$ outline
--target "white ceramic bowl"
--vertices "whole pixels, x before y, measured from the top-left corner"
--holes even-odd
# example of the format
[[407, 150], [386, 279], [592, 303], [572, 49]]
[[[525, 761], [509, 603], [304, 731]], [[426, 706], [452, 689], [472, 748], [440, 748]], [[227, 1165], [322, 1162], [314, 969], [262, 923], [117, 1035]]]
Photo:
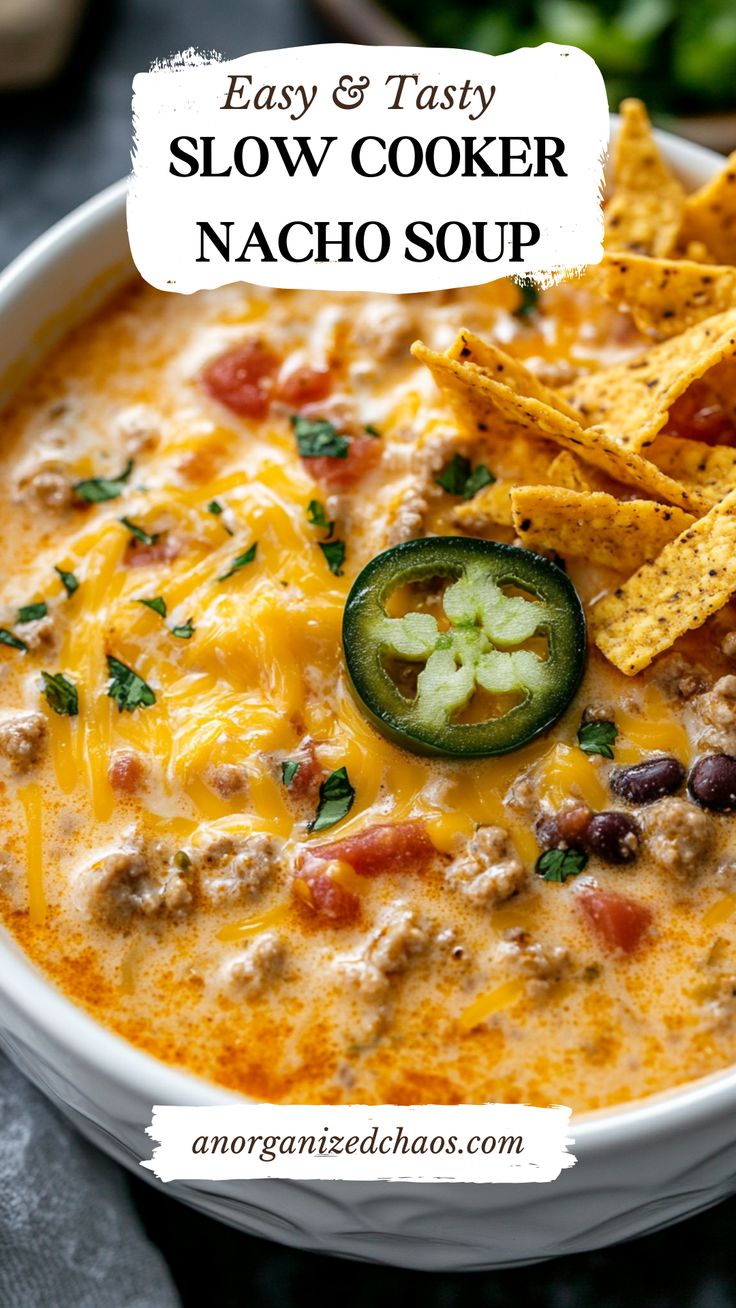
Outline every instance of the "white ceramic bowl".
[[[576, 1164], [551, 1185], [499, 1185], [265, 1181], [173, 1184], [165, 1189], [189, 1204], [246, 1231], [308, 1249], [424, 1269], [477, 1269], [511, 1265], [605, 1245], [650, 1231], [715, 1203], [736, 1187], [736, 1068], [622, 1110], [587, 1115], [574, 1121]], [[93, 1142], [132, 1170], [152, 1151], [145, 1131], [154, 1104], [215, 1104], [234, 1099], [219, 1089], [142, 1054], [77, 1010], [27, 961], [9, 935], [0, 933], [0, 1042], [11, 1058]], [[132, 272], [125, 225], [125, 183], [119, 183], [81, 207], [34, 244], [0, 277], [0, 398], [2, 402], [58, 337]], [[667, 156], [689, 186], [703, 183], [722, 163], [720, 156], [662, 133], [658, 139]]]

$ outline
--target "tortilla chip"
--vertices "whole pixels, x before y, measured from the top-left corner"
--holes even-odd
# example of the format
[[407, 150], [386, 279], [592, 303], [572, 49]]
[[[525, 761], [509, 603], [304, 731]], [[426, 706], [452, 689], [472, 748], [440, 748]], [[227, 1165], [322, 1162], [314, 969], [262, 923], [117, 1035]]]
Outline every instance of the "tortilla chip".
[[487, 341], [464, 329], [447, 352], [447, 357], [463, 362], [476, 364], [519, 395], [536, 399], [578, 420], [580, 416], [559, 390], [540, 381], [522, 361], [508, 354], [491, 342]]
[[724, 168], [706, 184], [686, 198], [683, 211], [680, 241], [683, 246], [692, 241], [702, 242], [717, 263], [736, 264], [736, 151], [730, 155]]
[[592, 489], [591, 481], [584, 467], [576, 456], [565, 450], [561, 450], [549, 466], [549, 480], [553, 485], [563, 487], [576, 491], [588, 491]]
[[593, 637], [600, 651], [626, 675], [635, 675], [687, 631], [701, 626], [708, 617], [726, 604], [736, 589], [736, 489], [663, 549], [654, 561], [643, 566], [619, 588], [594, 605], [591, 620]]
[[667, 475], [692, 489], [704, 490], [716, 500], [725, 497], [731, 490], [736, 489], [736, 448], [723, 445], [710, 445], [702, 442], [661, 434], [647, 451], [650, 459]]
[[698, 323], [671, 339], [654, 346], [625, 363], [591, 373], [578, 379], [565, 388], [566, 397], [579, 409], [586, 426], [598, 425], [614, 436], [615, 440], [629, 449], [638, 451], [649, 445], [665, 424], [672, 404], [696, 380], [702, 377], [717, 365], [736, 354], [736, 307]]
[[644, 106], [639, 100], [629, 99], [620, 104], [621, 123], [613, 155], [614, 193], [605, 210], [605, 248], [612, 251], [630, 251], [664, 258], [674, 250], [680, 232], [685, 194], [684, 189], [665, 163], [653, 138], [651, 126]]
[[555, 486], [515, 488], [511, 494], [513, 524], [524, 545], [531, 549], [553, 550], [564, 556], [583, 557], [590, 562], [629, 574], [658, 555], [665, 545], [693, 524], [694, 518], [680, 509], [646, 500], [619, 501], [609, 494], [598, 492], [580, 492]]
[[688, 241], [682, 252], [684, 259], [689, 261], [716, 265], [719, 266], [716, 261], [702, 241]]
[[684, 260], [656, 259], [645, 256], [632, 254], [627, 256], [605, 255], [597, 276], [602, 294], [618, 308], [628, 310], [640, 331], [660, 339], [672, 337], [704, 319], [736, 306], [736, 268]]
[[[514, 481], [500, 479], [474, 496], [471, 501], [458, 505], [451, 513], [453, 523], [464, 531], [481, 535], [490, 529], [499, 526], [513, 528], [511, 493], [519, 488], [519, 478]], [[561, 450], [544, 470], [525, 468], [523, 474], [524, 488], [542, 492], [552, 488], [548, 483], [580, 492], [588, 492], [593, 488], [582, 464], [569, 451]], [[592, 477], [596, 478], [595, 470], [590, 469]], [[606, 479], [600, 478], [607, 485], [611, 485]], [[682, 511], [667, 509], [669, 513]]]
[[537, 399], [521, 396], [476, 365], [459, 361], [430, 350], [419, 341], [412, 346], [412, 353], [428, 367], [470, 435], [488, 440], [494, 438], [502, 442], [522, 430], [540, 439], [546, 439], [576, 455], [583, 463], [592, 465], [615, 481], [634, 486], [651, 497], [664, 500], [694, 513], [705, 512], [715, 498], [704, 489], [688, 489], [667, 476], [652, 463], [630, 450], [599, 428], [584, 428], [573, 419]]
[[453, 523], [463, 530], [472, 534], [482, 534], [491, 527], [502, 526], [509, 528], [513, 527], [510, 493], [514, 486], [513, 482], [498, 480], [475, 495], [472, 500], [457, 506], [451, 514]]

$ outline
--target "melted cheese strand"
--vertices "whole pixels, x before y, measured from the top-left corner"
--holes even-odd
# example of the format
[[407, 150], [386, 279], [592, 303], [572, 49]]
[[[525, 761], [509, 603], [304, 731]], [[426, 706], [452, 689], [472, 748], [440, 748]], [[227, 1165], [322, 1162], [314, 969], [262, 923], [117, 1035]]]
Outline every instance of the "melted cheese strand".
[[43, 880], [42, 809], [43, 794], [40, 784], [36, 782], [31, 782], [18, 788], [18, 796], [24, 811], [26, 826], [26, 865], [30, 921], [34, 924], [42, 924], [46, 914], [46, 903]]

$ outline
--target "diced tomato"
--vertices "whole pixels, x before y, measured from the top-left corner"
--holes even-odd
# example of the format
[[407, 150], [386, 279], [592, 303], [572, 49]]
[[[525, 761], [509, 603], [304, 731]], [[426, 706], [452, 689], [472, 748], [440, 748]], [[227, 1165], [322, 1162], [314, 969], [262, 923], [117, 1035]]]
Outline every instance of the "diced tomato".
[[216, 441], [206, 442], [193, 449], [186, 452], [179, 460], [176, 465], [178, 472], [188, 481], [195, 484], [200, 484], [213, 479], [228, 456], [228, 450], [221, 442]]
[[577, 896], [578, 903], [590, 926], [607, 947], [631, 953], [637, 949], [652, 920], [651, 910], [637, 901], [616, 893], [590, 887], [581, 890]]
[[251, 340], [213, 360], [207, 367], [202, 375], [203, 385], [211, 396], [239, 415], [252, 418], [264, 418], [268, 410], [273, 390], [273, 378], [280, 364], [279, 358], [269, 346], [260, 340]]
[[108, 770], [108, 780], [112, 789], [123, 793], [134, 794], [143, 788], [146, 778], [145, 766], [140, 756], [131, 751], [119, 751], [113, 755]]
[[672, 406], [664, 432], [669, 435], [696, 440], [709, 444], [736, 445], [736, 425], [716, 393], [706, 381], [694, 381], [688, 389]]
[[180, 543], [173, 538], [165, 535], [150, 545], [140, 543], [136, 538], [132, 538], [126, 548], [124, 559], [125, 567], [143, 567], [161, 564], [172, 560], [178, 556], [181, 548]]
[[354, 487], [371, 468], [379, 461], [381, 454], [380, 439], [361, 433], [350, 438], [347, 456], [343, 458], [329, 457], [308, 458], [303, 460], [304, 468], [314, 480], [330, 488], [347, 489]]
[[300, 873], [295, 884], [299, 899], [306, 907], [321, 917], [341, 925], [350, 923], [356, 920], [360, 913], [360, 903], [358, 897], [327, 873], [307, 870]]
[[308, 846], [305, 855], [305, 867], [310, 868], [316, 863], [337, 861], [349, 864], [357, 875], [374, 876], [387, 871], [404, 872], [422, 872], [437, 855], [423, 820], [405, 822], [373, 825], [353, 836], [322, 845]]
[[332, 376], [328, 368], [316, 368], [304, 366], [294, 369], [281, 378], [278, 384], [278, 394], [280, 399], [297, 409], [305, 405], [323, 400], [329, 395], [332, 387]]
[[300, 765], [294, 776], [289, 789], [289, 793], [300, 799], [312, 794], [324, 777], [324, 771], [316, 756], [315, 742], [309, 737], [305, 737], [300, 743], [299, 747], [290, 757]]

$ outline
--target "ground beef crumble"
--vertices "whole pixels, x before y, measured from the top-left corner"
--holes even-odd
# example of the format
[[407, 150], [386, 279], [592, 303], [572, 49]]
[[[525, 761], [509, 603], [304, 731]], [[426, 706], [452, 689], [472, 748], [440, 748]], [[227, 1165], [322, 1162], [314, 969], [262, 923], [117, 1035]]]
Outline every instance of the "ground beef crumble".
[[137, 829], [131, 828], [125, 835], [122, 847], [84, 869], [79, 876], [77, 884], [77, 901], [85, 914], [103, 925], [120, 928], [135, 918], [151, 918], [157, 915], [181, 916], [189, 910], [193, 900], [189, 870], [177, 867], [170, 847], [163, 842], [149, 839]]
[[496, 952], [496, 960], [502, 964], [510, 964], [513, 969], [529, 981], [530, 992], [540, 996], [547, 993], [552, 987], [559, 983], [570, 970], [571, 962], [568, 950], [559, 945], [544, 946], [534, 940], [530, 934], [521, 928], [515, 928], [507, 932]]
[[736, 753], [736, 675], [728, 674], [716, 681], [710, 690], [697, 696], [692, 702], [691, 706], [696, 718], [696, 737], [698, 746], [728, 753]]
[[523, 887], [527, 879], [527, 872], [516, 854], [509, 836], [503, 828], [492, 826], [481, 826], [469, 840], [458, 856], [446, 867], [444, 875], [448, 885], [482, 907], [491, 907], [508, 899]]
[[227, 835], [217, 836], [204, 848], [189, 851], [193, 867], [196, 873], [199, 892], [205, 902], [215, 906], [246, 902], [260, 894], [278, 880], [283, 869], [282, 842], [268, 833], [255, 832], [245, 836], [239, 837]]
[[413, 960], [427, 951], [431, 937], [429, 927], [405, 901], [397, 900], [389, 906], [379, 924], [366, 940], [358, 955], [342, 961], [343, 970], [357, 986], [362, 996], [368, 999], [381, 1002], [388, 997], [393, 979], [405, 973]]
[[227, 965], [226, 970], [227, 981], [234, 993], [250, 996], [261, 995], [283, 976], [287, 955], [286, 945], [277, 932], [269, 931], [264, 933], [247, 945], [236, 959]]
[[714, 820], [691, 802], [673, 797], [668, 797], [648, 807], [641, 815], [649, 853], [660, 867], [684, 879], [693, 877], [703, 870], [704, 862], [711, 853], [715, 836]]
[[39, 762], [44, 752], [48, 735], [46, 719], [41, 713], [29, 712], [6, 718], [0, 725], [0, 751], [17, 771], [27, 771]]

